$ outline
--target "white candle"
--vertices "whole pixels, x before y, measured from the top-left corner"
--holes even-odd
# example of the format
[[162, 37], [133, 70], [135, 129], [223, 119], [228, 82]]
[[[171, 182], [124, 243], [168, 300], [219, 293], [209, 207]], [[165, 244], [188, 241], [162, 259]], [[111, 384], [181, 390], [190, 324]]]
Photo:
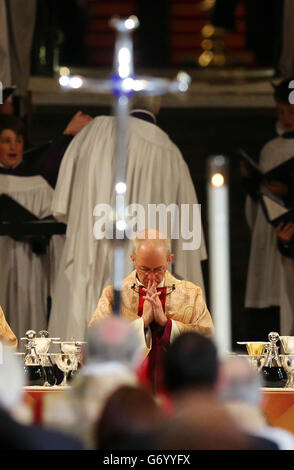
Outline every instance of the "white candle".
[[231, 313], [230, 290], [230, 268], [229, 245], [229, 208], [227, 178], [227, 163], [223, 155], [209, 158], [208, 167], [208, 206], [209, 212], [208, 216], [209, 230], [209, 263], [210, 285], [210, 297], [211, 311], [215, 327], [215, 340], [218, 350], [220, 358], [224, 357], [226, 353], [231, 351]]

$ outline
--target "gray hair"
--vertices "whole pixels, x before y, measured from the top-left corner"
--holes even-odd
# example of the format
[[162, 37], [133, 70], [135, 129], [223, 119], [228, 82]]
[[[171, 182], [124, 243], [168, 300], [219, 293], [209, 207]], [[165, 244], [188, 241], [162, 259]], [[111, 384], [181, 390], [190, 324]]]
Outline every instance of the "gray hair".
[[128, 321], [121, 318], [121, 317], [112, 316], [106, 318], [95, 324], [88, 330], [87, 336], [86, 357], [87, 363], [93, 363], [118, 362], [128, 367], [128, 368], [133, 369], [137, 366], [140, 359], [142, 351], [140, 339], [138, 333], [133, 325]]
[[132, 109], [142, 109], [147, 110], [156, 115], [159, 111], [162, 102], [162, 98], [159, 96], [147, 96], [136, 94], [132, 99], [132, 103], [131, 105]]
[[247, 358], [235, 357], [231, 357], [224, 360], [222, 366], [225, 378], [223, 388], [220, 392], [220, 398], [224, 401], [240, 401], [255, 406], [259, 406], [261, 402], [261, 396], [260, 387], [262, 387], [262, 381], [258, 373], [250, 364]]
[[24, 370], [20, 358], [14, 353], [14, 349], [10, 346], [0, 341], [0, 406], [8, 411], [14, 407], [20, 404], [23, 394], [23, 386], [25, 385]]
[[166, 235], [155, 230], [145, 230], [139, 233], [133, 241], [132, 244], [132, 254], [134, 258], [136, 258], [137, 252], [141, 244], [147, 240], [154, 245], [154, 248], [165, 247], [167, 255], [167, 259], [169, 259], [171, 252], [171, 241]]

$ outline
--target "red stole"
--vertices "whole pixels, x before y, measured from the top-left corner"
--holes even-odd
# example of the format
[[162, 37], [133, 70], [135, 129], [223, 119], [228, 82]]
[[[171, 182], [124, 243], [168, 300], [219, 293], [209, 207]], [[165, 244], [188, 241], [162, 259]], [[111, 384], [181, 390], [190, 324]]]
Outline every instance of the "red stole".
[[[163, 391], [163, 382], [162, 359], [162, 353], [168, 344], [169, 346], [172, 323], [169, 318], [165, 327], [161, 327], [154, 322], [149, 325], [151, 330], [152, 338], [152, 347], [147, 357], [146, 357], [138, 371], [138, 376], [140, 381], [145, 384], [152, 387], [153, 392], [156, 393]], [[142, 317], [143, 311], [143, 307], [145, 300], [143, 297], [145, 294], [141, 285], [139, 288], [139, 295], [138, 316]], [[165, 311], [166, 295], [166, 287], [157, 288], [157, 290], [160, 294], [159, 298], [162, 305], [163, 311]]]

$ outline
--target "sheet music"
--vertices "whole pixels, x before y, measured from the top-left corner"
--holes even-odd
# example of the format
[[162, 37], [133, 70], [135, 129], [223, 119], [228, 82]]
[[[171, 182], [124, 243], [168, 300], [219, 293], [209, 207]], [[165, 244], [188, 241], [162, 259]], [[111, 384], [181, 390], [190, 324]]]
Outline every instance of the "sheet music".
[[284, 203], [283, 199], [280, 198], [276, 195], [271, 192], [265, 185], [261, 185], [260, 190], [261, 194], [266, 196], [273, 201], [274, 201], [279, 205], [285, 207], [286, 207], [285, 203]]
[[272, 221], [285, 214], [289, 212], [287, 208], [281, 205], [272, 199], [267, 196], [263, 194], [262, 197], [264, 203], [269, 217], [270, 221]]

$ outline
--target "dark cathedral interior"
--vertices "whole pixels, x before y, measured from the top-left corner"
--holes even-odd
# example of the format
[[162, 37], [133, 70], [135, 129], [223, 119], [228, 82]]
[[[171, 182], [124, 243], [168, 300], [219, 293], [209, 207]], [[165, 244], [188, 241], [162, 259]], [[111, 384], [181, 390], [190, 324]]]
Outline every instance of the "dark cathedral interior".
[[[32, 77], [54, 76], [54, 58], [58, 57], [58, 64], [68, 66], [80, 73], [89, 69], [92, 75], [109, 77], [112, 65], [115, 35], [108, 22], [113, 13], [126, 17], [135, 12], [140, 21], [140, 26], [134, 34], [134, 62], [137, 73], [173, 77], [182, 68], [192, 76], [193, 98], [187, 98], [183, 104], [175, 97], [173, 101], [163, 96], [163, 106], [158, 118], [159, 126], [167, 132], [179, 147], [189, 167], [202, 209], [204, 229], [207, 238], [206, 160], [209, 155], [224, 154], [229, 158], [230, 184], [230, 213], [231, 289], [233, 346], [237, 341], [258, 340], [265, 337], [267, 331], [279, 329], [279, 315], [276, 306], [262, 312], [259, 331], [256, 324], [255, 311], [244, 311], [244, 303], [250, 243], [250, 232], [245, 217], [245, 191], [242, 185], [237, 152], [238, 147], [245, 147], [248, 153], [257, 159], [262, 146], [276, 134], [274, 128], [276, 117], [270, 83], [282, 77], [279, 67], [279, 59], [281, 55], [282, 27], [282, 2], [220, 0], [212, 9], [212, 1], [173, 1], [165, 0], [150, 2], [141, 1], [103, 2], [93, 1], [86, 2], [39, 2], [40, 18], [36, 25], [32, 54]], [[100, 106], [98, 97], [96, 106], [82, 103], [74, 106], [70, 101], [59, 105], [51, 104], [48, 97], [48, 102], [34, 105], [31, 122], [31, 135], [34, 142], [48, 139], [57, 133], [79, 107], [92, 116], [111, 113], [109, 106]], [[209, 288], [207, 261], [203, 265], [207, 292]], [[40, 60], [41, 50], [45, 43], [45, 59]], [[248, 96], [242, 89], [247, 83], [249, 90]], [[269, 325], [263, 325], [266, 318]], [[46, 125], [49, 117], [50, 128]], [[241, 94], [239, 105], [237, 97]], [[212, 89], [213, 96], [208, 92]]]

